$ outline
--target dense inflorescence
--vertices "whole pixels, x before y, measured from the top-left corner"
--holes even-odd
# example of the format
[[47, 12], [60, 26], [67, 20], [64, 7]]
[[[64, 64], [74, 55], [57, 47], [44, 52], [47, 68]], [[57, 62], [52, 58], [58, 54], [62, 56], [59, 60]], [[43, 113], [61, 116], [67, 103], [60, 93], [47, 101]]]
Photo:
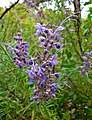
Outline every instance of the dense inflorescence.
[[22, 67], [27, 65], [27, 61], [26, 57], [28, 56], [28, 43], [26, 42], [22, 42], [22, 38], [21, 33], [18, 33], [17, 36], [16, 36], [13, 38], [19, 42], [17, 44], [14, 48], [10, 46], [7, 47], [10, 49], [10, 52], [15, 54], [15, 55], [12, 59], [12, 61], [16, 63], [16, 65], [20, 67], [21, 69]]
[[43, 48], [43, 52], [42, 53], [38, 53], [35, 59], [31, 58], [28, 62], [28, 63], [31, 67], [31, 69], [29, 69], [26, 71], [29, 75], [30, 76], [29, 83], [31, 84], [33, 81], [36, 85], [34, 89], [34, 97], [29, 100], [31, 101], [42, 100], [46, 101], [50, 99], [51, 98], [55, 97], [56, 91], [56, 87], [57, 89], [58, 84], [54, 82], [55, 77], [56, 78], [59, 79], [60, 77], [60, 73], [57, 73], [53, 72], [54, 66], [58, 64], [57, 58], [58, 54], [52, 54], [52, 49], [54, 48], [56, 49], [56, 53], [63, 45], [59, 43], [61, 42], [58, 40], [62, 40], [64, 39], [60, 36], [59, 31], [65, 29], [61, 26], [60, 26], [54, 31], [50, 29], [47, 29], [46, 26], [39, 23], [37, 23], [35, 27], [37, 29], [35, 35], [39, 36], [38, 42], [39, 40], [39, 47], [42, 47]]
[[92, 67], [92, 51], [90, 52], [86, 52], [84, 56], [82, 57], [83, 59], [83, 66], [80, 66], [81, 70], [81, 75], [87, 75], [88, 77], [88, 72]]

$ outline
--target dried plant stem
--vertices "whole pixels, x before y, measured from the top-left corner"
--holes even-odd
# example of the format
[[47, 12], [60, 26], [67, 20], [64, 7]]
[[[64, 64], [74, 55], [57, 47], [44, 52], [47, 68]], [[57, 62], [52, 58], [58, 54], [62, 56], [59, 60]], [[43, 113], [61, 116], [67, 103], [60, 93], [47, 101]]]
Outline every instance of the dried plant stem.
[[81, 23], [80, 22], [81, 11], [80, 6], [80, 0], [75, 0], [73, 1], [74, 5], [74, 10], [75, 8], [74, 13], [79, 17], [76, 19], [77, 21], [75, 24], [75, 28], [77, 35], [79, 46], [81, 54], [83, 54], [82, 46], [81, 43], [80, 30]]

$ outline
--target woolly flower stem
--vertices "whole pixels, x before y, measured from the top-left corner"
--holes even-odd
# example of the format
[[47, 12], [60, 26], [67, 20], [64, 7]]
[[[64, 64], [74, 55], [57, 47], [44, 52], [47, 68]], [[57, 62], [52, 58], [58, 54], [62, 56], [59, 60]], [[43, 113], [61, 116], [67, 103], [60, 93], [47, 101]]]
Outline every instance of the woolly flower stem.
[[67, 17], [61, 22], [60, 26], [61, 26], [66, 22], [67, 22], [68, 19], [74, 17], [78, 17], [76, 16], [78, 15], [74, 14], [72, 15], [71, 15]]

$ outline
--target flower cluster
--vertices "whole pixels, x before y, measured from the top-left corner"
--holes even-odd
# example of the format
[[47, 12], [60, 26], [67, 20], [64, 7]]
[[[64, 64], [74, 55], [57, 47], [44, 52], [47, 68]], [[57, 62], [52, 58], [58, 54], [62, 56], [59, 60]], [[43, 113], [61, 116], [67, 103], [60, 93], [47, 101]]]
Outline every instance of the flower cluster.
[[61, 40], [61, 37], [63, 41], [63, 38], [60, 36], [59, 31], [65, 29], [61, 26], [59, 27], [54, 31], [50, 29], [47, 29], [45, 25], [41, 25], [40, 23], [37, 23], [35, 27], [37, 29], [35, 35], [40, 35], [38, 40], [40, 44], [40, 45], [38, 46], [43, 47], [44, 50], [43, 53], [38, 53], [35, 59], [31, 58], [28, 62], [28, 63], [31, 67], [31, 69], [29, 69], [26, 71], [29, 76], [30, 76], [29, 83], [32, 84], [30, 83], [34, 82], [36, 86], [35, 85], [34, 92], [34, 97], [29, 100], [31, 101], [42, 100], [46, 101], [50, 99], [51, 98], [55, 97], [56, 91], [56, 87], [57, 89], [58, 84], [54, 82], [55, 77], [56, 78], [59, 79], [60, 77], [60, 73], [54, 73], [53, 68], [54, 70], [54, 66], [58, 64], [58, 61], [56, 60], [57, 56], [57, 54], [52, 54], [52, 51], [51, 51], [53, 47], [57, 49], [55, 50], [59, 50], [62, 46], [62, 44], [60, 44], [59, 39]]
[[[36, 35], [42, 35], [44, 36], [40, 36], [38, 40], [40, 43], [40, 47], [42, 47], [43, 45], [44, 49], [49, 50], [54, 47], [58, 50], [58, 48], [59, 50], [62, 46], [59, 41], [60, 40], [62, 40], [64, 39], [60, 36], [59, 31], [63, 30], [65, 29], [61, 26], [58, 27], [54, 32], [50, 29], [48, 29], [44, 26], [46, 25], [42, 25], [39, 23], [37, 23], [35, 27], [38, 29], [35, 34]], [[59, 40], [57, 41], [56, 42], [57, 37]]]
[[12, 61], [16, 63], [16, 65], [17, 65], [21, 68], [27, 64], [27, 62], [26, 58], [28, 55], [28, 43], [26, 42], [22, 42], [22, 38], [21, 33], [18, 33], [17, 36], [14, 37], [14, 39], [18, 41], [17, 46], [16, 44], [15, 48], [13, 48], [9, 46], [7, 47], [10, 49], [11, 53], [14, 53], [17, 54], [13, 57]]
[[30, 77], [29, 81], [30, 85], [33, 81], [35, 84], [34, 93], [34, 97], [31, 98], [30, 101], [34, 101], [38, 100], [39, 101], [43, 100], [46, 101], [56, 96], [56, 89], [58, 85], [54, 80], [55, 78], [58, 79], [60, 78], [60, 73], [54, 72], [54, 66], [58, 64], [57, 57], [58, 56], [55, 52], [55, 54], [52, 54], [52, 49], [54, 48], [56, 49], [56, 53], [62, 46], [62, 45], [59, 40], [63, 40], [64, 39], [60, 36], [59, 31], [65, 29], [61, 26], [59, 26], [55, 31], [46, 28], [46, 25], [43, 25], [39, 23], [37, 23], [35, 27], [37, 29], [35, 35], [40, 37], [39, 38], [38, 40], [39, 42], [39, 46], [43, 48], [43, 52], [41, 53], [37, 53], [37, 56], [36, 54], [35, 59], [31, 57], [28, 61], [27, 59], [28, 53], [28, 43], [26, 42], [22, 42], [22, 38], [21, 33], [18, 33], [17, 36], [14, 37], [14, 39], [18, 42], [16, 46], [13, 48], [10, 46], [7, 47], [10, 49], [10, 52], [15, 54], [15, 55], [12, 60], [12, 61], [16, 63], [16, 65], [20, 67], [21, 69], [24, 66], [28, 66], [28, 70], [26, 72]]
[[36, 8], [36, 4], [32, 2], [29, 0], [24, 0], [24, 4], [25, 2], [29, 7], [30, 8]]
[[86, 51], [85, 56], [81, 57], [83, 58], [83, 64], [85, 65], [81, 66], [80, 65], [81, 71], [81, 75], [88, 75], [88, 71], [92, 68], [92, 61], [91, 63], [92, 59], [92, 50], [91, 52], [87, 52]]
[[29, 83], [32, 83], [32, 81], [36, 84], [36, 88], [34, 90], [34, 96], [36, 96], [30, 99], [32, 101], [38, 99], [43, 100], [47, 100], [52, 97], [55, 97], [55, 93], [57, 85], [58, 84], [54, 83], [54, 77], [59, 78], [60, 76], [60, 74], [58, 73], [52, 74], [52, 65], [51, 67], [48, 60], [48, 63], [44, 63], [41, 65], [39, 65], [33, 62], [33, 64], [31, 66], [31, 70], [27, 70], [28, 75], [29, 73], [30, 78]]

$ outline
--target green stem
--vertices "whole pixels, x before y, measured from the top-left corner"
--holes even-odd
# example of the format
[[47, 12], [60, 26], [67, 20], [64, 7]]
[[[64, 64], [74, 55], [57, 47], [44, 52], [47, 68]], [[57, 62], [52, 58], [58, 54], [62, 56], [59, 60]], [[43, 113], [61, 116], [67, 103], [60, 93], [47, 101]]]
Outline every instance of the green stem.
[[4, 47], [3, 47], [1, 42], [0, 41], [0, 46], [2, 50], [3, 50], [10, 60], [11, 62], [12, 60], [10, 56], [7, 51], [7, 49], [6, 51]]

